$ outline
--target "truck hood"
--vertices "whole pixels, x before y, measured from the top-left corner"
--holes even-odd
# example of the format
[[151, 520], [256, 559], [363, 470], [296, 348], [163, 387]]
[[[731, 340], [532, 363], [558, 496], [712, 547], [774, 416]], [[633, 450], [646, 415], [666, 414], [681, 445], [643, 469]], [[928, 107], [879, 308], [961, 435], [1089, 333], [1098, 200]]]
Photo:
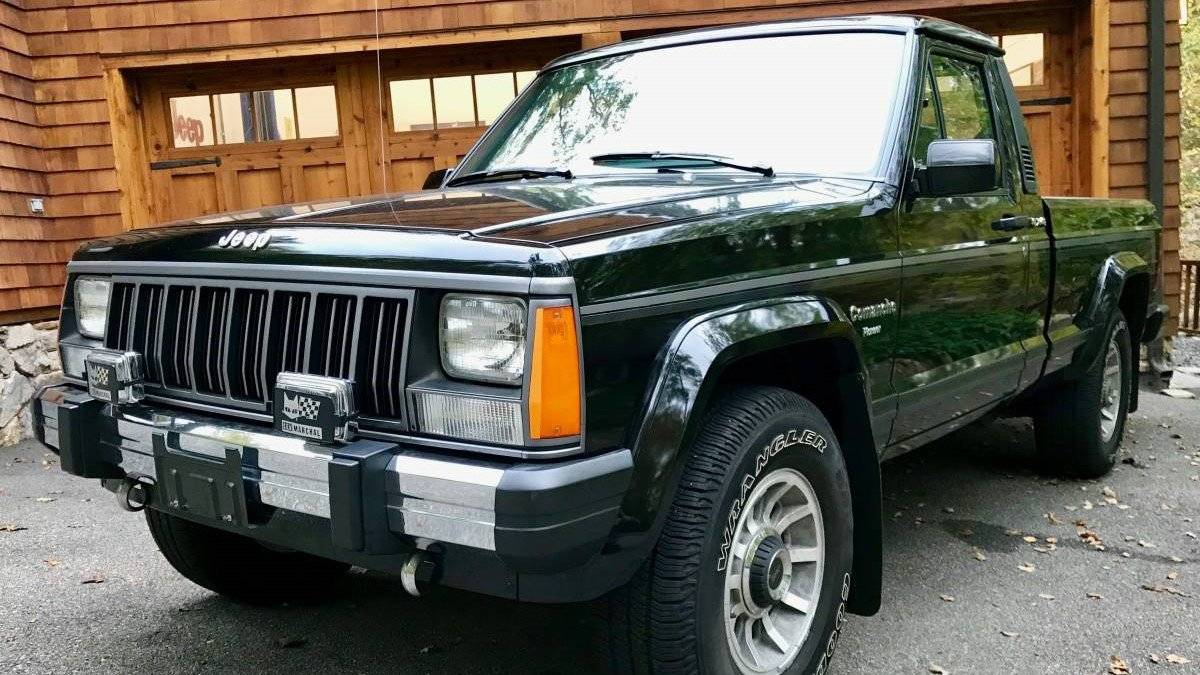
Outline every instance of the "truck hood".
[[[561, 246], [652, 228], [668, 223], [751, 209], [794, 207], [809, 203], [851, 198], [869, 189], [870, 181], [835, 179], [692, 179], [669, 175], [652, 179], [626, 177], [570, 181], [530, 181], [266, 208], [199, 218], [153, 229], [138, 230], [83, 245], [73, 259], [80, 261], [150, 261], [170, 263], [223, 263], [307, 265], [531, 276], [564, 276], [571, 273]], [[222, 238], [235, 231], [270, 235], [261, 247], [221, 245]]]

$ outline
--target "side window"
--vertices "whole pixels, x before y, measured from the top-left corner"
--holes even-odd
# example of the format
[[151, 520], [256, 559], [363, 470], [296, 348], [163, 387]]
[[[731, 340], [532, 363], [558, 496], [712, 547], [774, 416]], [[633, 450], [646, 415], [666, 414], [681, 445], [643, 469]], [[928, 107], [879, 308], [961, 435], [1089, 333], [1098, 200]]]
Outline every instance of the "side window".
[[994, 139], [995, 135], [983, 71], [979, 65], [936, 54], [931, 58], [943, 119], [945, 139]]
[[913, 156], [923, 165], [925, 161], [929, 144], [933, 141], [943, 138], [936, 96], [933, 86], [933, 75], [927, 68], [925, 75], [921, 98], [915, 149]]

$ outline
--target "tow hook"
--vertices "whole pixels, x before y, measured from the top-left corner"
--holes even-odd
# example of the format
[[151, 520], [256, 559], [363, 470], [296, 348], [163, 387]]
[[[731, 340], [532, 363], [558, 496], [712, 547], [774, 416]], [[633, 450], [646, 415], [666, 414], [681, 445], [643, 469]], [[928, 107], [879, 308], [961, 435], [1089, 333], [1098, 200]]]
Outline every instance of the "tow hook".
[[418, 582], [427, 583], [433, 580], [436, 570], [436, 564], [434, 560], [427, 552], [419, 550], [413, 553], [406, 561], [402, 567], [400, 576], [404, 590], [412, 596], [417, 597], [421, 595]]
[[145, 509], [150, 500], [150, 491], [152, 483], [134, 478], [127, 478], [121, 481], [116, 492], [117, 501], [121, 508], [130, 512], [137, 512]]

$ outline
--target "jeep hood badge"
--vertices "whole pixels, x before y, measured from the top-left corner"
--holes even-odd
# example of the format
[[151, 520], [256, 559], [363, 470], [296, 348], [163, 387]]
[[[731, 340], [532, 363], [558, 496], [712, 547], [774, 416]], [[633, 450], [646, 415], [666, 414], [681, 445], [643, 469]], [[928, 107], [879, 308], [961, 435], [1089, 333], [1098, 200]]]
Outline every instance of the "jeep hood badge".
[[266, 246], [270, 240], [270, 231], [256, 232], [248, 232], [235, 229], [220, 237], [216, 245], [221, 248], [234, 248], [238, 247], [247, 248], [253, 250], [258, 250]]

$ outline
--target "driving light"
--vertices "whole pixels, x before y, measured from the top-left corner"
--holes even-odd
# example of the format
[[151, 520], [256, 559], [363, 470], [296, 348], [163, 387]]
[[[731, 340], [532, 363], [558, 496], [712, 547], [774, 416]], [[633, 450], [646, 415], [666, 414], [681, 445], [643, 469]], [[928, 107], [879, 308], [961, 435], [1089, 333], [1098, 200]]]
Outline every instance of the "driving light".
[[82, 335], [93, 338], [103, 338], [106, 326], [111, 282], [106, 279], [87, 277], [80, 277], [75, 284], [75, 309], [77, 328]]
[[508, 384], [519, 383], [523, 376], [526, 347], [526, 305], [518, 299], [489, 296], [474, 296], [451, 294], [442, 299], [440, 326], [440, 353], [443, 367], [451, 377]]
[[536, 309], [529, 398], [530, 435], [532, 439], [561, 438], [580, 434], [580, 366], [574, 314], [571, 305], [542, 307]]

